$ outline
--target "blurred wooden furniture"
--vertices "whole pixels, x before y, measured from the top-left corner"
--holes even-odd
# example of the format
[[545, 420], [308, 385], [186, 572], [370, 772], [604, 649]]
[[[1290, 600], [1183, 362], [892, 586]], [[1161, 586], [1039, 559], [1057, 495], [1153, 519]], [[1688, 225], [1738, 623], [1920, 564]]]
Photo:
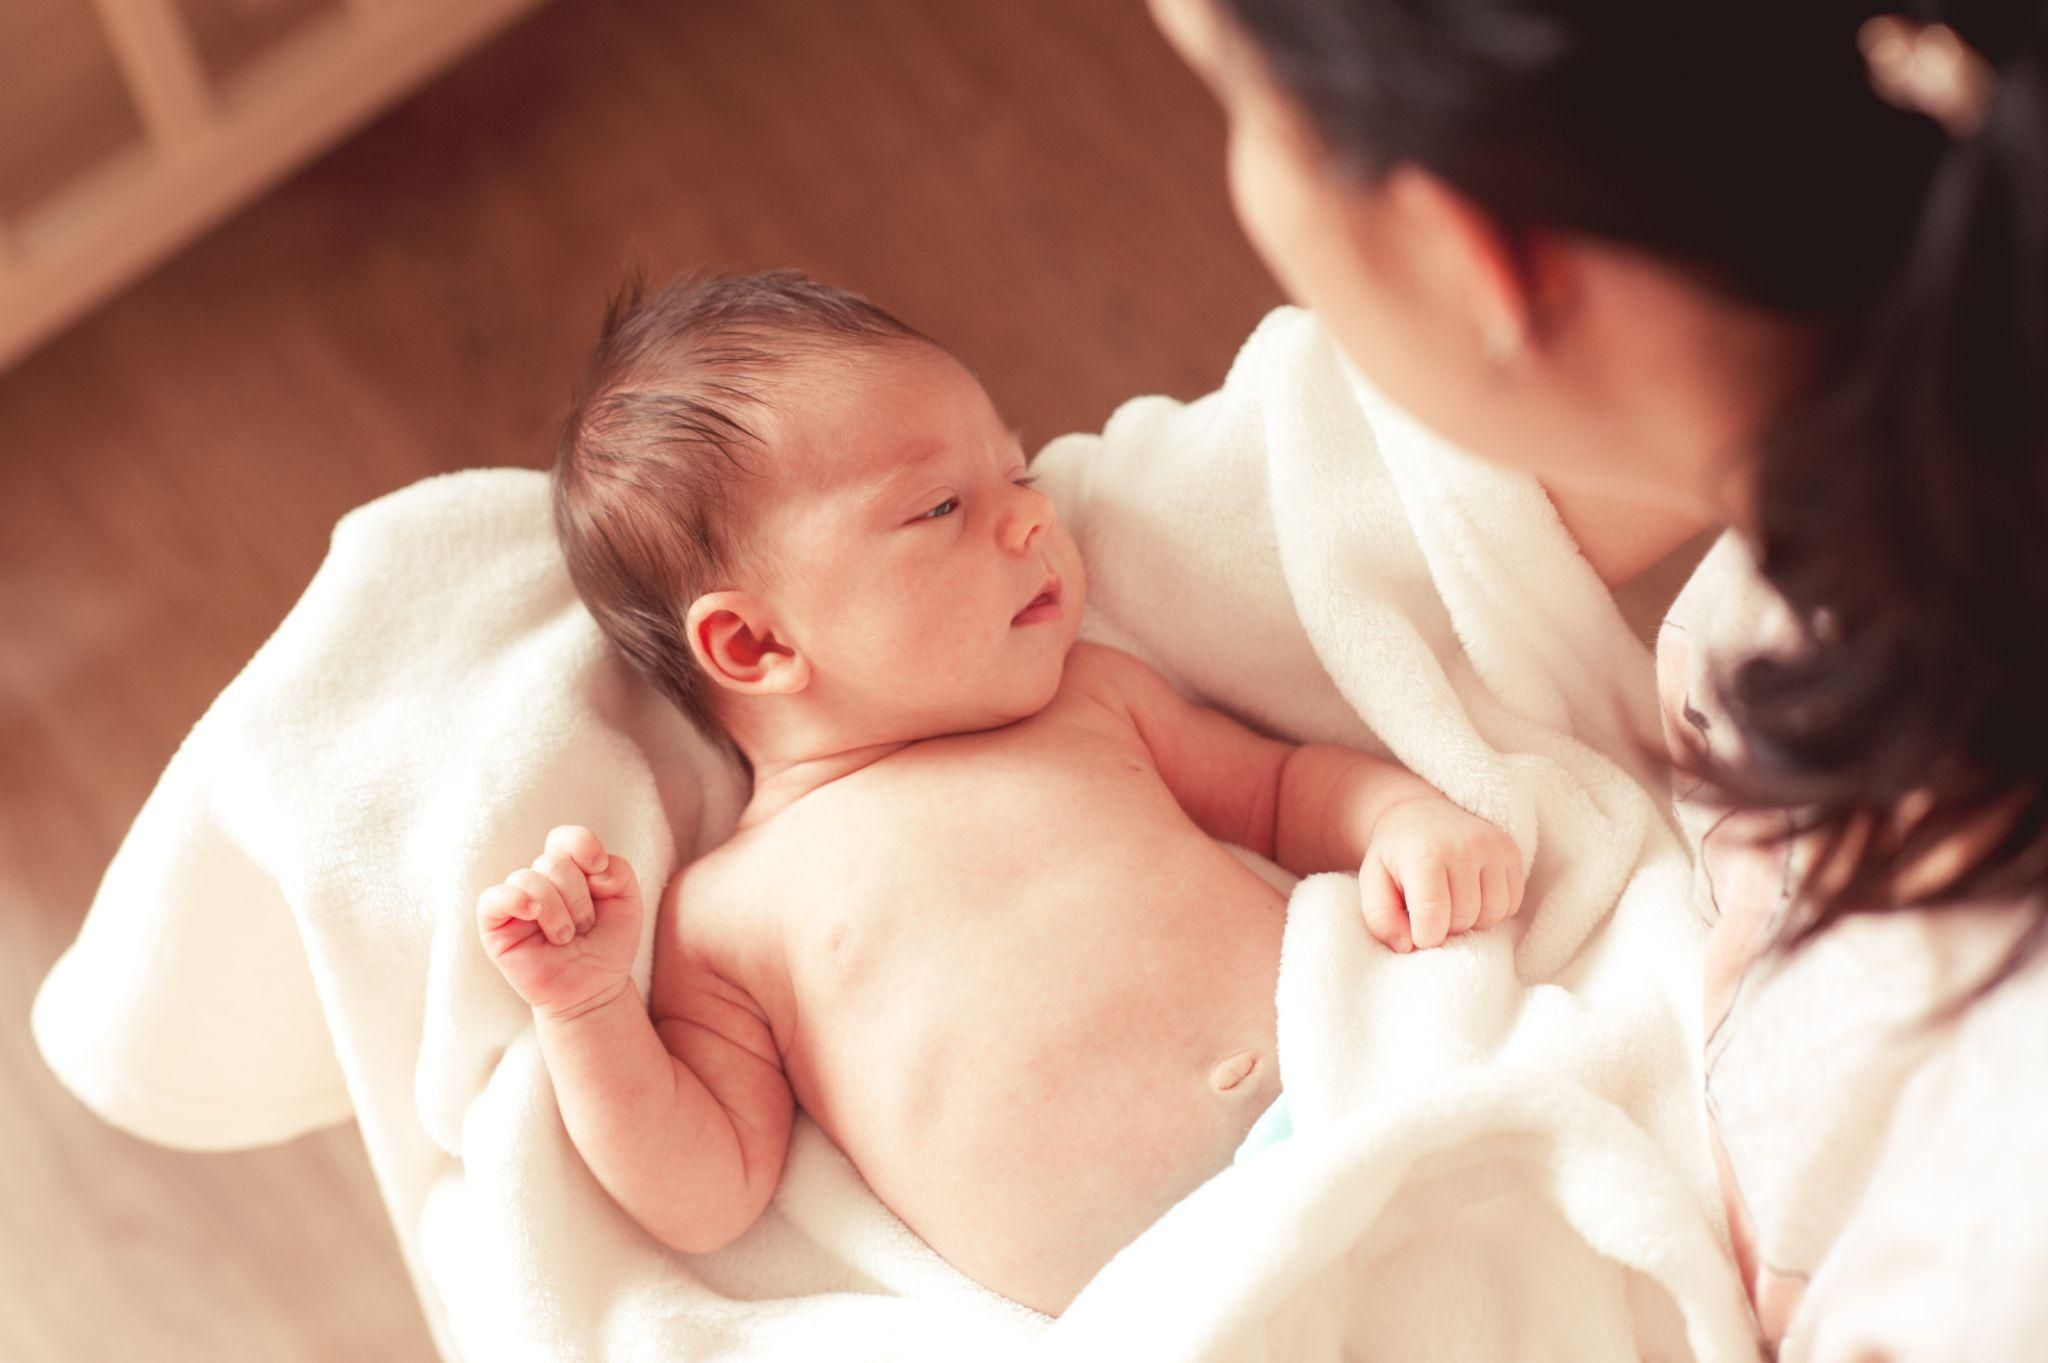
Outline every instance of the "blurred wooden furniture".
[[0, 12], [0, 225], [0, 370], [533, 5], [539, 0], [8, 0]]

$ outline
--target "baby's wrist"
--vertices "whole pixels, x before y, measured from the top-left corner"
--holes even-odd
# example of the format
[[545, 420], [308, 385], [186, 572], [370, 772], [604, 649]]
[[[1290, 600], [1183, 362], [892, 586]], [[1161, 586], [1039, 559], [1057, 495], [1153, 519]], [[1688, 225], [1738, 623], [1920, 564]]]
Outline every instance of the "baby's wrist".
[[532, 1004], [532, 1011], [537, 1021], [559, 1025], [572, 1023], [603, 1011], [628, 995], [635, 993], [630, 976], [622, 974], [614, 983], [602, 990], [576, 1002], [564, 1004]]
[[1368, 847], [1387, 829], [1389, 817], [1404, 809], [1412, 813], [1422, 808], [1451, 803], [1441, 792], [1417, 779], [1414, 783], [1414, 787], [1391, 792], [1371, 810], [1366, 841]]

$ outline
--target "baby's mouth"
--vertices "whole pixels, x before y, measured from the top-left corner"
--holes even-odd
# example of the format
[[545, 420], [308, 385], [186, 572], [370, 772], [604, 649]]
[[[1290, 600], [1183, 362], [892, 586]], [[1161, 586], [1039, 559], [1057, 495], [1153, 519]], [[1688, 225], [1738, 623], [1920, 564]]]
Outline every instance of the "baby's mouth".
[[1012, 625], [1022, 625], [1060, 617], [1061, 580], [1056, 574], [1051, 576], [1038, 594], [1019, 612], [1013, 617]]

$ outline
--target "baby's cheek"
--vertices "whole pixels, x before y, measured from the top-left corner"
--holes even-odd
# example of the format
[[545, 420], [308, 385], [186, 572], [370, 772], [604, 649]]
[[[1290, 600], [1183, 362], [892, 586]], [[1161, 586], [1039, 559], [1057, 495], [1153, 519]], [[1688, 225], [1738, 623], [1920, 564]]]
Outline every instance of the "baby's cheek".
[[1077, 623], [1086, 604], [1088, 584], [1086, 565], [1076, 542], [1063, 526], [1057, 530], [1063, 549], [1062, 578], [1062, 605], [1070, 608], [1068, 613], [1071, 620]]

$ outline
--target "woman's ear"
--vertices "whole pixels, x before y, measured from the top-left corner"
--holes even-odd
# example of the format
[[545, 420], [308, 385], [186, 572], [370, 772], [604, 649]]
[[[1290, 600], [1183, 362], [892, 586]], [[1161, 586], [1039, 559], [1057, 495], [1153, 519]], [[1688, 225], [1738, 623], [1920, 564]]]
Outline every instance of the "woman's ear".
[[810, 665], [778, 627], [764, 604], [746, 592], [733, 590], [707, 593], [693, 600], [685, 616], [689, 644], [698, 662], [717, 685], [729, 691], [750, 695], [795, 694], [809, 686]]
[[1562, 289], [1561, 258], [1536, 240], [1522, 241], [1500, 220], [1430, 172], [1408, 163], [1390, 169], [1385, 186], [1389, 200], [1409, 225], [1409, 242], [1420, 252], [1433, 286], [1443, 291], [1443, 301], [1469, 317], [1482, 354], [1499, 365], [1519, 355]]

